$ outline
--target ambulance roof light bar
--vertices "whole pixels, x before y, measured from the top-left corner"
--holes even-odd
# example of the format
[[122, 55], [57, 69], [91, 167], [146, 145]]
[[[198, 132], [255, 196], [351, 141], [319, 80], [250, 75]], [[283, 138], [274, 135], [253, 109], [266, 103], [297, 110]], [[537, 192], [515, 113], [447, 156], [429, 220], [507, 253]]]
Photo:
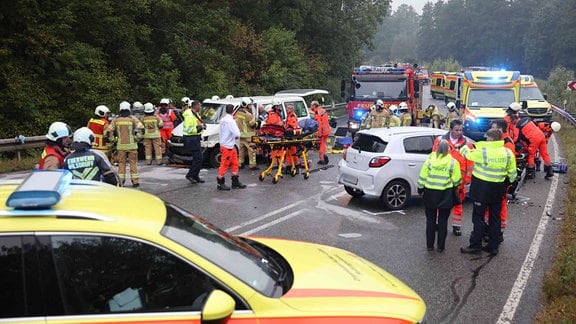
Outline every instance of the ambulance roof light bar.
[[6, 202], [6, 206], [16, 209], [45, 209], [50, 208], [58, 203], [61, 199], [62, 194], [72, 180], [72, 175], [69, 171], [63, 170], [56, 170], [52, 171], [35, 171], [28, 176], [23, 181], [15, 191], [11, 193]]

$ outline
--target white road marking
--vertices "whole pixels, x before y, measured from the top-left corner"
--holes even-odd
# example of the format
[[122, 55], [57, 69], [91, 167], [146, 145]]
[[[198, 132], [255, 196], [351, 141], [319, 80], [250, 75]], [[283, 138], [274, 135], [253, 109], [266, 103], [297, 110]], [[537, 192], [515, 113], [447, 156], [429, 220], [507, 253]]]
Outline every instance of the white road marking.
[[399, 213], [399, 214], [403, 215], [407, 214], [403, 211], [405, 210], [386, 211], [384, 212], [372, 212], [367, 210], [363, 210], [363, 212], [364, 212], [371, 215], [383, 215], [395, 213]]
[[264, 229], [268, 228], [292, 218], [300, 214], [307, 209], [302, 209], [286, 215], [260, 226], [254, 228], [238, 235], [242, 236], [249, 235], [258, 232]]
[[[511, 323], [513, 319], [529, 279], [534, 268], [534, 264], [538, 255], [549, 220], [554, 199], [558, 183], [559, 176], [556, 173], [552, 179], [551, 188], [534, 237], [529, 250], [524, 261], [520, 271], [515, 281], [510, 293], [497, 322], [499, 324]], [[554, 136], [552, 141], [555, 153], [553, 161], [558, 161], [558, 146]]]
[[261, 216], [239, 224], [235, 226], [225, 229], [226, 232], [232, 232], [239, 229], [258, 222], [270, 217], [271, 217], [277, 214], [294, 207], [302, 203], [302, 201], [299, 201], [281, 208], [272, 212], [265, 214]]

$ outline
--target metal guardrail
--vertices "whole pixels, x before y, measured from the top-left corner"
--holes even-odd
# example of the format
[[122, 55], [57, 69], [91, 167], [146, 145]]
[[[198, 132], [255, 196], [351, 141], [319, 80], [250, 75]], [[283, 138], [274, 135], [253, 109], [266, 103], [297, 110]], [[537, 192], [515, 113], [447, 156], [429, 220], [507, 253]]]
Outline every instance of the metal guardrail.
[[576, 114], [573, 114], [561, 108], [554, 105], [552, 105], [552, 108], [554, 112], [560, 116], [565, 120], [571, 124], [571, 125], [576, 126]]

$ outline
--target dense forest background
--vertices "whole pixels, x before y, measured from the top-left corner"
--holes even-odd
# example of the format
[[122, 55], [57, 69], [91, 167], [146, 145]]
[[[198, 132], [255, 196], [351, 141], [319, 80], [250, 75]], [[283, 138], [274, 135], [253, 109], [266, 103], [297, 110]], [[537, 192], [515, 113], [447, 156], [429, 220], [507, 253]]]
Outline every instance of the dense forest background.
[[419, 16], [411, 6], [403, 5], [395, 12], [390, 12], [389, 0], [195, 0], [130, 0], [122, 1], [100, 0], [1, 0], [0, 5], [0, 119], [0, 139], [22, 134], [29, 136], [41, 134], [54, 120], [65, 121], [75, 128], [85, 124], [97, 105], [106, 104], [116, 113], [119, 101], [157, 102], [165, 96], [179, 104], [180, 97], [187, 96], [197, 99], [231, 94], [235, 96], [271, 94], [280, 89], [312, 87], [330, 89], [338, 102], [340, 80], [349, 76], [351, 69], [360, 64], [380, 64], [386, 61], [413, 62], [432, 67], [439, 62], [451, 62], [455, 65], [497, 65], [546, 78], [552, 69], [561, 66], [569, 71], [576, 69], [576, 0], [453, 0], [429, 2]]

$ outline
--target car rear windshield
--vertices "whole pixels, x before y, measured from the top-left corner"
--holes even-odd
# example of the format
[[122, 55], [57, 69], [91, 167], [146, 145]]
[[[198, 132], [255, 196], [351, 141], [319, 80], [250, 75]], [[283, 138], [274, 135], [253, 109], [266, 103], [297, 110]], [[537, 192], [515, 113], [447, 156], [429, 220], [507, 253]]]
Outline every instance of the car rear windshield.
[[375, 136], [364, 134], [358, 134], [357, 138], [351, 147], [360, 151], [365, 151], [375, 153], [382, 153], [386, 149], [387, 143], [380, 138]]

